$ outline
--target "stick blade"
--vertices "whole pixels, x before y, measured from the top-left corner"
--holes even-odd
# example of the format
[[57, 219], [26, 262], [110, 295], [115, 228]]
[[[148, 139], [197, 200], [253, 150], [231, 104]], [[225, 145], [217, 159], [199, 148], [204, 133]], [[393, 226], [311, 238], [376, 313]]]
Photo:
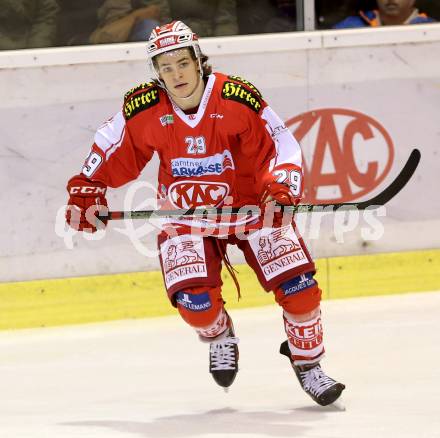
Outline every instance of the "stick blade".
[[411, 178], [418, 167], [421, 157], [421, 153], [419, 149], [415, 148], [412, 151], [406, 163], [398, 175], [387, 188], [377, 195], [369, 200], [358, 203], [357, 208], [362, 210], [372, 206], [381, 206], [386, 204], [402, 190]]

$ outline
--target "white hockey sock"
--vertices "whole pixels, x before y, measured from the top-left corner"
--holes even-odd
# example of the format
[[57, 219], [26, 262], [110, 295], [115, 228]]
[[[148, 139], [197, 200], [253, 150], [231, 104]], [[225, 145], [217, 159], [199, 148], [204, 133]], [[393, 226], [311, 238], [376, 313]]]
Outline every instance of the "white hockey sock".
[[217, 317], [215, 321], [210, 325], [206, 327], [200, 328], [196, 328], [196, 331], [202, 341], [211, 342], [213, 338], [219, 336], [225, 332], [227, 328], [231, 325], [230, 322], [229, 316], [223, 308], [222, 308]]
[[294, 316], [284, 311], [283, 315], [284, 319], [285, 329], [287, 335], [289, 348], [295, 365], [304, 365], [316, 363], [324, 356], [323, 331], [321, 321], [321, 316], [320, 312], [314, 317], [309, 320], [301, 322], [296, 321]]

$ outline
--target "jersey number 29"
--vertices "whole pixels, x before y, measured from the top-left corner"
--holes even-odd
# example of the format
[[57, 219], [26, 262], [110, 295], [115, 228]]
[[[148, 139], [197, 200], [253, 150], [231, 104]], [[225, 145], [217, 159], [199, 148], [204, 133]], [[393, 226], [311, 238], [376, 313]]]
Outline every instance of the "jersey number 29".
[[202, 136], [198, 136], [194, 137], [190, 136], [185, 137], [185, 139], [187, 146], [187, 153], [190, 154], [205, 154], [206, 152], [206, 145], [205, 138]]

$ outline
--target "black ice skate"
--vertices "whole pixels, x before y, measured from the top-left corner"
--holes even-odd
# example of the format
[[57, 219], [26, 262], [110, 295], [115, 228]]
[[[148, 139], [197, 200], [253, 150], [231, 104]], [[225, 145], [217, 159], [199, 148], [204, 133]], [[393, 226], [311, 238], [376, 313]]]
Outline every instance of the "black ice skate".
[[209, 370], [217, 384], [227, 389], [233, 382], [238, 371], [238, 360], [239, 354], [237, 344], [239, 339], [235, 337], [234, 329], [231, 327], [226, 330], [226, 333], [221, 335], [220, 339], [210, 342], [210, 347], [209, 356], [210, 360], [209, 365]]
[[345, 388], [345, 385], [337, 382], [324, 373], [319, 364], [301, 366], [297, 366], [292, 362], [288, 341], [284, 341], [280, 347], [280, 353], [288, 357], [303, 390], [317, 403], [322, 406], [329, 405], [337, 400]]

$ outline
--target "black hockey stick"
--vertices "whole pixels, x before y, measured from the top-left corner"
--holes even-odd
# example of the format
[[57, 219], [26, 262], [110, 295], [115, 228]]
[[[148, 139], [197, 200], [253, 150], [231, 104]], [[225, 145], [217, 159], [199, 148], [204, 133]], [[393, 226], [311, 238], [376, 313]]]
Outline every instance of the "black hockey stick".
[[[349, 210], [364, 210], [367, 208], [376, 208], [384, 205], [400, 192], [412, 177], [419, 163], [421, 156], [419, 149], [413, 149], [405, 165], [393, 182], [379, 194], [368, 200], [356, 202], [329, 204], [300, 204], [296, 206], [277, 206], [279, 210], [291, 213], [309, 213], [326, 211]], [[106, 219], [110, 220], [125, 219], [141, 219], [171, 217], [186, 217], [191, 216], [201, 218], [209, 216], [216, 216], [232, 214], [261, 214], [260, 207], [253, 205], [239, 207], [203, 208], [167, 210], [122, 211], [109, 211], [107, 216], [99, 216], [98, 219], [102, 220]]]

